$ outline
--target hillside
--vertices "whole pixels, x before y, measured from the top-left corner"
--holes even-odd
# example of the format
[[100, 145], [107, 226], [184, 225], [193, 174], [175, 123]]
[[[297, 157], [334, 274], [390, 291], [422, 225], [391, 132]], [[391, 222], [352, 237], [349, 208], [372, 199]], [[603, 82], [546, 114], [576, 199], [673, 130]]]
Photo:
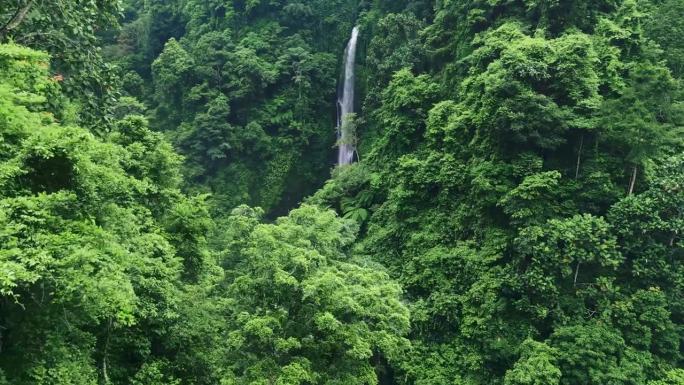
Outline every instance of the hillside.
[[0, 3], [0, 385], [316, 385], [684, 385], [684, 3], [680, 0], [119, 0], [8, 0]]

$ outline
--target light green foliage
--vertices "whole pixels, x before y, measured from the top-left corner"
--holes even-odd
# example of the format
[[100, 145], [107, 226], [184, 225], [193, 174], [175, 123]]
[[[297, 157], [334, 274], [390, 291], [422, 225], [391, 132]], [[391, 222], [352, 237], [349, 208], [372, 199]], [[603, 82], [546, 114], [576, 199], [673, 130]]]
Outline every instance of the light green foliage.
[[389, 81], [393, 73], [402, 69], [419, 65], [424, 49], [418, 38], [418, 34], [424, 24], [411, 13], [393, 13], [385, 16], [374, 24], [373, 38], [370, 44], [367, 65], [373, 68], [373, 80], [379, 82], [385, 82]]
[[375, 112], [378, 123], [381, 127], [380, 138], [370, 157], [386, 160], [397, 158], [412, 149], [415, 142], [411, 139], [421, 136], [425, 128], [423, 122], [430, 104], [437, 95], [437, 87], [427, 75], [415, 76], [406, 68], [395, 73], [387, 89], [384, 90], [381, 99], [382, 106]]
[[[378, 11], [365, 13], [362, 23], [364, 30], [372, 35], [365, 59], [366, 63], [363, 68], [368, 68], [360, 74], [364, 77], [364, 86], [367, 87], [364, 103], [364, 109], [371, 111], [379, 107], [383, 92], [395, 72], [405, 68], [415, 70], [423, 65], [422, 58], [425, 54], [425, 48], [419, 37], [420, 30], [426, 25], [411, 13], [391, 13], [380, 18]], [[368, 132], [372, 127], [368, 127], [363, 133], [364, 137], [371, 139], [374, 132]]]
[[520, 24], [507, 23], [475, 40], [477, 48], [469, 57], [472, 75], [462, 82], [462, 111], [461, 130], [452, 134], [461, 136], [461, 141], [469, 140], [492, 149], [505, 149], [529, 145], [545, 149], [553, 149], [565, 142], [563, 135], [569, 129], [593, 129], [592, 115], [600, 105], [601, 99], [598, 93], [598, 62], [590, 37], [580, 33], [571, 33], [555, 39], [548, 39], [538, 36], [531, 37], [524, 33]]
[[142, 368], [135, 375], [131, 381], [132, 385], [179, 385], [180, 381], [168, 377], [164, 375], [163, 367], [166, 366], [163, 362], [153, 362], [148, 364], [144, 364]]
[[556, 385], [560, 384], [561, 372], [557, 366], [558, 351], [545, 344], [531, 340], [526, 340], [521, 347], [521, 356], [512, 369], [507, 372], [504, 381], [504, 385]]
[[[105, 0], [78, 2], [67, 0], [7, 0], [0, 5], [0, 43], [5, 43], [9, 40], [32, 48], [46, 51], [52, 54], [51, 72], [63, 78], [63, 91], [72, 101], [78, 110], [78, 120], [92, 130], [100, 133], [107, 131], [112, 121], [110, 113], [115, 101], [117, 80], [114, 67], [102, 58], [98, 37], [102, 30], [115, 26], [121, 10], [121, 0]], [[53, 106], [52, 111], [60, 115], [65, 113], [60, 106]]]
[[180, 296], [187, 302], [178, 308], [182, 316], [172, 328], [165, 346], [176, 352], [173, 362], [155, 376], [170, 370], [182, 378], [189, 378], [196, 383], [259, 383], [268, 378], [277, 383], [292, 384], [311, 382], [377, 384], [374, 370], [382, 368], [384, 364], [398, 361], [408, 349], [408, 340], [404, 338], [409, 328], [408, 312], [401, 300], [401, 289], [380, 266], [372, 262], [353, 259], [348, 254], [357, 229], [355, 222], [339, 218], [331, 211], [324, 211], [311, 206], [304, 206], [271, 224], [261, 224], [262, 210], [242, 206], [235, 209], [222, 225], [223, 236], [215, 241], [221, 249], [219, 264], [222, 271], [206, 275]]
[[[345, 254], [355, 235], [355, 227], [352, 222], [339, 219], [331, 211], [321, 211], [311, 206], [304, 206], [274, 224], [257, 225], [253, 222], [245, 241], [240, 243], [238, 252], [242, 257], [229, 269], [234, 278], [227, 290], [233, 300], [229, 304], [230, 344], [227, 357], [235, 383], [250, 383], [269, 377], [278, 383], [289, 384], [305, 382], [377, 384], [370, 359], [379, 355], [392, 362], [402, 357], [408, 342], [402, 337], [408, 330], [408, 313], [400, 300], [401, 290], [382, 270], [370, 263], [350, 260]], [[236, 211], [230, 221], [249, 223], [249, 218]]]
[[629, 190], [633, 193], [639, 172], [650, 159], [661, 157], [679, 149], [681, 145], [682, 135], [681, 127], [684, 123], [684, 105], [670, 97], [678, 91], [680, 86], [667, 69], [661, 66], [655, 66], [649, 63], [640, 63], [630, 70], [629, 81], [620, 98], [611, 101], [605, 104], [606, 115], [603, 119], [605, 126], [608, 130], [607, 134], [617, 146], [622, 146], [627, 152], [626, 159], [633, 167]]
[[[0, 362], [12, 384], [95, 384], [107, 378], [122, 378], [128, 369], [111, 364], [132, 351], [131, 339], [146, 338], [136, 330], [138, 326], [172, 319], [177, 280], [184, 268], [172, 245], [174, 238], [185, 236], [177, 224], [165, 229], [159, 219], [171, 208], [182, 204], [182, 197], [177, 188], [179, 159], [159, 135], [148, 130], [142, 117], [129, 117], [119, 122], [110, 143], [99, 140], [83, 128], [58, 125], [52, 116], [42, 111], [40, 102], [55, 85], [47, 81], [47, 56], [13, 46], [1, 45], [0, 89], [9, 90], [20, 97], [2, 99], [0, 110], [1, 134], [6, 147], [0, 165], [0, 293], [3, 305], [0, 313], [3, 355]], [[201, 240], [186, 239], [183, 244], [186, 248], [203, 246]], [[203, 221], [200, 214], [191, 221]], [[186, 260], [192, 256], [180, 253]]]
[[623, 245], [625, 255], [632, 261], [629, 266], [631, 270], [630, 274], [642, 281], [645, 286], [678, 286], [679, 279], [675, 277], [680, 274], [681, 265], [673, 257], [681, 254], [682, 214], [681, 208], [684, 197], [680, 188], [684, 183], [682, 176], [683, 162], [680, 156], [665, 159], [650, 172], [650, 188], [641, 194], [623, 199], [611, 209], [610, 216]]
[[651, 385], [677, 385], [684, 384], [684, 370], [680, 369], [669, 371], [664, 379], [656, 381], [652, 381], [647, 384]]
[[165, 227], [171, 234], [170, 241], [175, 248], [177, 253], [184, 261], [184, 276], [191, 280], [196, 280], [202, 275], [203, 271], [210, 266], [211, 262], [207, 246], [206, 235], [212, 227], [212, 223], [207, 208], [204, 195], [193, 198], [178, 200], [165, 215]]
[[605, 220], [587, 215], [583, 215], [564, 220], [551, 220], [540, 226], [534, 226], [523, 229], [516, 241], [517, 249], [522, 259], [519, 267], [522, 271], [518, 278], [522, 291], [529, 291], [520, 305], [538, 317], [545, 318], [550, 315], [560, 318], [564, 317], [564, 312], [576, 313], [584, 310], [574, 301], [564, 298], [567, 294], [590, 286], [603, 284], [601, 276], [615, 271], [623, 259], [617, 249], [616, 240]]
[[560, 370], [563, 374], [560, 384], [593, 384], [597, 383], [636, 384], [643, 383], [647, 374], [646, 370], [651, 364], [648, 354], [634, 351], [626, 347], [623, 339], [617, 332], [603, 325], [586, 325], [561, 327], [550, 337], [551, 345], [560, 352], [558, 360]]
[[358, 116], [354, 113], [344, 115], [340, 129], [343, 139], [339, 139], [337, 143], [338, 146], [343, 144], [350, 145], [356, 148], [358, 144], [357, 130], [359, 123]]
[[679, 345], [677, 327], [672, 320], [672, 315], [669, 309], [665, 294], [660, 288], [651, 288], [636, 291], [631, 297], [621, 301], [617, 301], [613, 306], [612, 315], [615, 325], [620, 328], [628, 344], [640, 349], [656, 352], [666, 361], [670, 361], [676, 358], [678, 354], [676, 350]]
[[158, 114], [173, 124], [178, 124], [184, 111], [183, 105], [185, 93], [187, 93], [192, 80], [191, 76], [194, 65], [194, 62], [192, 58], [175, 39], [171, 39], [166, 44], [163, 51], [157, 59], [153, 62], [151, 67], [155, 82], [158, 86], [155, 87], [155, 98], [162, 107]]
[[308, 199], [308, 203], [328, 208], [333, 208], [339, 211], [346, 218], [354, 220], [362, 226], [366, 223], [370, 216], [370, 212], [377, 208], [376, 202], [377, 192], [373, 187], [377, 187], [378, 181], [377, 175], [370, 174], [368, 169], [362, 164], [355, 163], [346, 167], [338, 168], [334, 170], [334, 178], [330, 179], [316, 194]]
[[549, 171], [541, 173], [529, 175], [524, 179], [520, 185], [509, 191], [499, 204], [503, 209], [505, 213], [510, 215], [513, 220], [520, 223], [539, 223], [554, 216], [553, 210], [557, 210], [557, 204], [558, 198], [553, 196], [557, 190], [561, 174], [557, 171]]

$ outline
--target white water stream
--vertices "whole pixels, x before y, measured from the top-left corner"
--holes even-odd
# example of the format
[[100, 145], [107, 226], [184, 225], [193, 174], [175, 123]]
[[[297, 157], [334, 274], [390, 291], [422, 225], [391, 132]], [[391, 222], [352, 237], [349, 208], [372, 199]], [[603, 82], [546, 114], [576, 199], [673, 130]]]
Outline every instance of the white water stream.
[[338, 94], [338, 120], [337, 124], [338, 146], [338, 165], [342, 166], [353, 163], [356, 150], [354, 140], [355, 133], [348, 130], [343, 130], [345, 119], [354, 112], [355, 71], [356, 52], [359, 33], [358, 26], [353, 28], [352, 34], [345, 50], [344, 59], [345, 66], [344, 69], [344, 83]]

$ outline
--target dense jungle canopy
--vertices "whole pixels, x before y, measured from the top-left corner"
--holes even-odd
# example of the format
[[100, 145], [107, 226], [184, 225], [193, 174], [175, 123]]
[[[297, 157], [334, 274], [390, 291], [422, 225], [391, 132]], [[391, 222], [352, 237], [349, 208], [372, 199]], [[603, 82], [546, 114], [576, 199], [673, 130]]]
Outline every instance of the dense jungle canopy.
[[[0, 385], [684, 385], [684, 0], [0, 0]], [[354, 25], [360, 29], [355, 58], [355, 113], [340, 124], [336, 103], [344, 76], [346, 48]], [[351, 134], [358, 162], [336, 167], [337, 125]]]

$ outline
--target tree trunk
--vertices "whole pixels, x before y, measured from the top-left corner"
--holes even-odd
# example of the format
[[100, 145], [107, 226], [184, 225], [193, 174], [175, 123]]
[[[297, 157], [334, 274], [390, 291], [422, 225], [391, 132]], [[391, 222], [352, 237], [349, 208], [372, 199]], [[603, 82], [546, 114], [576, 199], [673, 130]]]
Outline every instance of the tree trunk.
[[580, 146], [578, 152], [576, 170], [575, 179], [578, 179], [579, 175], [580, 168], [581, 162], [581, 158], [583, 149], [584, 141], [584, 134], [582, 134], [580, 142]]
[[110, 343], [111, 334], [112, 320], [113, 319], [109, 318], [107, 328], [107, 333], [105, 343], [102, 360], [102, 371], [103, 379], [102, 385], [109, 385], [110, 383], [108, 375], [108, 350]]
[[628, 195], [632, 195], [634, 191], [636, 180], [638, 172], [638, 166], [634, 164], [633, 171], [630, 183]]
[[16, 28], [21, 24], [28, 14], [35, 0], [28, 0], [25, 5], [19, 7], [13, 16], [0, 30], [0, 41], [3, 41], [8, 33], [12, 30]]

